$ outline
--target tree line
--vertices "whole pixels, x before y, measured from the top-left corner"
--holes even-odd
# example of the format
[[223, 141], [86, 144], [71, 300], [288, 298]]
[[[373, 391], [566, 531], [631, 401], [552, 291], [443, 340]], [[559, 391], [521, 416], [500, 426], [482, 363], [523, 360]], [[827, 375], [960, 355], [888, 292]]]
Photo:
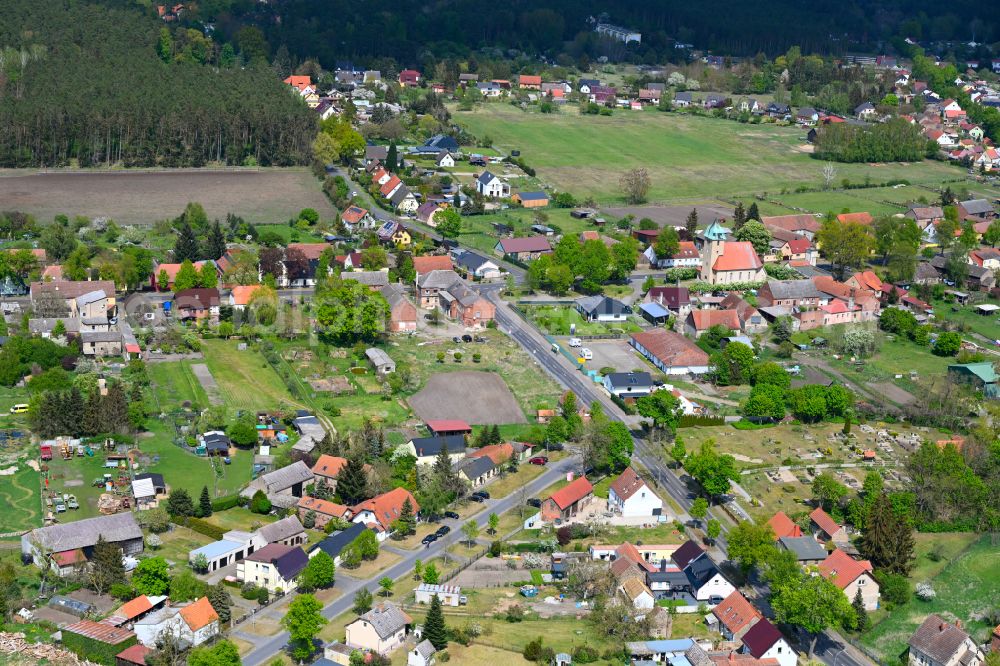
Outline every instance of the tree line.
[[881, 123], [866, 127], [847, 123], [836, 123], [828, 125], [817, 130], [815, 158], [840, 162], [906, 162], [919, 161], [937, 154], [938, 146], [923, 136], [919, 126], [911, 124], [904, 119], [896, 118], [885, 123]]
[[88, 3], [35, 3], [28, 0], [10, 0], [0, 18], [0, 43], [34, 55], [26, 60], [5, 58], [0, 69], [0, 165], [7, 167], [63, 166], [201, 166], [212, 161], [233, 164], [288, 165], [308, 163], [310, 143], [316, 132], [316, 116], [265, 67], [218, 69], [195, 62], [163, 62], [156, 54], [158, 35], [157, 20], [134, 9], [109, 7]]

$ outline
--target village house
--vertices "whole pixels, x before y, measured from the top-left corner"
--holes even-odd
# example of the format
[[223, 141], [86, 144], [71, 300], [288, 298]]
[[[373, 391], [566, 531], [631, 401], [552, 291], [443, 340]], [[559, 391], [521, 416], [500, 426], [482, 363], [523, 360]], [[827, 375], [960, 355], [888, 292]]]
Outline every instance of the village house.
[[713, 608], [710, 619], [710, 623], [715, 625], [726, 641], [741, 641], [743, 637], [752, 627], [755, 623], [763, 619], [762, 615], [737, 589]]
[[700, 268], [702, 264], [702, 257], [693, 241], [680, 241], [678, 245], [678, 251], [674, 254], [670, 256], [660, 257], [656, 254], [654, 245], [650, 244], [642, 254], [649, 260], [651, 267], [662, 268]]
[[871, 562], [867, 560], [857, 560], [836, 547], [819, 565], [819, 574], [830, 580], [843, 591], [848, 600], [853, 602], [857, 592], [861, 592], [864, 605], [866, 610], [876, 610], [879, 606], [880, 592], [879, 585], [873, 575], [873, 568]]
[[299, 498], [304, 495], [303, 490], [304, 486], [313, 480], [313, 474], [305, 462], [299, 460], [287, 466], [262, 475], [255, 479], [241, 492], [241, 496], [251, 500], [256, 491], [262, 490], [271, 502], [283, 508], [288, 508], [296, 505]]
[[31, 307], [37, 313], [45, 312], [47, 316], [55, 316], [53, 310], [63, 310], [67, 315], [71, 307], [70, 302], [75, 299], [85, 294], [96, 291], [103, 291], [107, 297], [107, 308], [114, 308], [116, 304], [116, 294], [114, 282], [109, 280], [77, 281], [56, 280], [58, 281], [31, 282], [29, 288]]
[[731, 309], [736, 311], [738, 318], [740, 330], [747, 334], [752, 334], [764, 332], [768, 326], [767, 322], [757, 309], [751, 305], [737, 292], [730, 292], [725, 296], [720, 304], [720, 308], [724, 309]]
[[499, 255], [523, 262], [527, 262], [536, 259], [543, 254], [550, 254], [552, 249], [548, 239], [544, 236], [530, 236], [526, 237], [505, 238], [498, 241], [493, 250]]
[[289, 546], [296, 546], [304, 544], [307, 540], [305, 530], [297, 517], [293, 515], [263, 526], [257, 530], [256, 534], [262, 538], [269, 544], [279, 544]]
[[432, 666], [437, 663], [435, 657], [437, 650], [429, 640], [425, 639], [416, 645], [407, 655], [407, 666]]
[[298, 588], [297, 578], [309, 561], [307, 555], [299, 546], [290, 546], [274, 543], [265, 546], [236, 563], [236, 578], [245, 583], [251, 583], [259, 587], [267, 589], [270, 593], [289, 593]]
[[401, 517], [404, 504], [408, 501], [412, 508], [414, 519], [418, 517], [420, 507], [413, 495], [407, 490], [403, 488], [395, 488], [351, 508], [353, 515], [352, 522], [364, 524], [375, 530], [379, 541], [384, 541], [393, 531], [392, 524]]
[[501, 278], [504, 273], [499, 264], [488, 258], [469, 250], [461, 250], [457, 249], [452, 251], [452, 255], [457, 266], [464, 271], [467, 275], [480, 280], [492, 280]]
[[779, 510], [768, 522], [768, 523], [775, 535], [776, 539], [780, 539], [784, 537], [802, 537], [802, 529], [796, 524], [783, 512]]
[[824, 543], [831, 541], [839, 545], [847, 543], [848, 539], [846, 531], [844, 527], [840, 525], [824, 511], [821, 507], [818, 507], [809, 514], [814, 537], [818, 540]]
[[396, 450], [407, 453], [415, 457], [418, 465], [433, 465], [441, 451], [445, 449], [453, 464], [464, 458], [466, 451], [466, 444], [464, 435], [459, 435], [421, 437], [411, 439], [405, 444], [399, 446]]
[[648, 395], [654, 388], [653, 380], [648, 372], [615, 372], [604, 375], [601, 383], [609, 393], [623, 400], [631, 400]]
[[979, 666], [985, 662], [986, 656], [974, 640], [959, 626], [946, 621], [936, 614], [931, 613], [909, 639], [907, 661], [910, 666]]
[[416, 219], [421, 222], [433, 228], [437, 226], [437, 214], [445, 209], [439, 206], [436, 202], [428, 201], [418, 206], [416, 213]]
[[245, 309], [249, 305], [254, 293], [260, 289], [262, 285], [257, 284], [255, 285], [239, 285], [232, 287], [228, 301], [229, 306], [236, 311], [240, 311]]
[[407, 296], [404, 288], [397, 284], [388, 284], [381, 288], [380, 292], [389, 305], [389, 321], [388, 325], [389, 331], [394, 333], [403, 332], [415, 332], [417, 325], [417, 309]]
[[314, 523], [314, 528], [323, 529], [329, 521], [335, 519], [346, 520], [351, 520], [352, 513], [349, 507], [327, 500], [306, 496], [298, 501], [297, 508], [299, 520], [307, 521], [306, 516], [311, 513]]
[[190, 551], [188, 562], [193, 565], [204, 556], [207, 572], [213, 572], [238, 562], [258, 549], [268, 545], [265, 539], [258, 534], [236, 530], [232, 530], [223, 534], [223, 538]]
[[689, 339], [677, 333], [661, 328], [655, 328], [644, 332], [632, 334], [628, 343], [666, 375], [705, 375], [709, 369], [709, 356]]
[[510, 196], [510, 185], [489, 171], [483, 171], [476, 179], [476, 191], [483, 196], [487, 198], [505, 198]]
[[734, 309], [718, 310], [702, 310], [691, 310], [685, 322], [685, 331], [687, 335], [696, 339], [714, 326], [723, 326], [733, 331], [741, 331], [738, 312]]
[[580, 476], [567, 485], [553, 493], [550, 497], [544, 500], [542, 504], [540, 514], [543, 521], [552, 522], [558, 519], [565, 521], [575, 517], [585, 509], [593, 498], [593, 486], [584, 476]]
[[608, 502], [608, 508], [624, 517], [661, 516], [663, 508], [663, 502], [660, 498], [638, 474], [630, 465], [613, 481], [609, 489]]
[[[404, 185], [395, 190], [388, 198], [395, 210], [401, 214], [407, 214], [416, 213], [419, 207], [419, 203], [415, 195]], [[409, 245], [409, 242], [396, 244]]]
[[783, 537], [779, 537], [777, 541], [779, 548], [790, 552], [794, 555], [797, 562], [803, 566], [812, 566], [817, 565], [827, 558], [827, 551], [822, 545], [811, 536], [787, 536]]
[[808, 214], [791, 214], [793, 215], [771, 216], [765, 216], [761, 218], [761, 222], [769, 229], [774, 228], [780, 229], [804, 236], [811, 241], [815, 240], [815, 236], [818, 232], [821, 226], [820, 222], [815, 216]]
[[218, 615], [206, 597], [202, 597], [191, 603], [168, 606], [147, 616], [135, 623], [133, 628], [140, 643], [151, 648], [156, 648], [158, 643], [164, 635], [172, 636], [180, 643], [193, 647], [200, 645], [220, 634], [220, 621]]
[[780, 666], [797, 666], [797, 652], [788, 642], [774, 625], [767, 618], [761, 618], [742, 636], [744, 654], [749, 654], [759, 660], [773, 659], [777, 661]]
[[676, 314], [682, 316], [686, 314], [686, 310], [690, 308], [690, 293], [687, 287], [653, 286], [646, 294], [644, 300], [648, 303], [656, 303]]
[[434, 271], [452, 271], [453, 267], [453, 263], [451, 257], [447, 255], [422, 255], [413, 257], [413, 264], [415, 273], [418, 277]]
[[377, 653], [381, 655], [388, 655], [404, 643], [413, 620], [396, 605], [384, 600], [351, 623], [346, 626], [346, 643], [349, 647]]
[[584, 297], [576, 300], [574, 307], [587, 322], [625, 322], [632, 311], [630, 307], [618, 300], [610, 297], [597, 295]]
[[549, 197], [544, 191], [534, 191], [532, 192], [521, 192], [515, 193], [511, 196], [511, 200], [516, 204], [520, 205], [525, 208], [538, 208], [547, 206], [549, 203]]
[[380, 242], [384, 245], [395, 247], [408, 247], [412, 242], [412, 237], [408, 230], [398, 222], [394, 221], [386, 221], [377, 229], [376, 234]]
[[[75, 555], [78, 562], [87, 562], [92, 555], [94, 547], [101, 538], [119, 547], [124, 556], [133, 556], [143, 552], [143, 538], [141, 529], [135, 519], [135, 514], [127, 511], [113, 515], [101, 516], [68, 523], [50, 525], [33, 529], [21, 536], [21, 549], [22, 557], [29, 558], [39, 567], [51, 566], [59, 575], [64, 575], [58, 564], [60, 560]], [[50, 557], [51, 562], [45, 560]]]
[[996, 218], [996, 212], [992, 205], [985, 199], [973, 199], [956, 203], [958, 210], [960, 219], [964, 220], [968, 219], [974, 221], [988, 221]]
[[[153, 270], [150, 276], [151, 288], [155, 291], [172, 291], [176, 281], [176, 277], [182, 266], [182, 263], [159, 263]], [[193, 262], [193, 266], [196, 271], [200, 273], [206, 264], [210, 264], [216, 267], [217, 272], [220, 278], [222, 275], [214, 261], [207, 260]]]
[[410, 69], [404, 69], [399, 73], [398, 82], [401, 86], [408, 87], [418, 87], [422, 78], [420, 71]]
[[346, 529], [340, 530], [331, 534], [315, 545], [310, 549], [308, 555], [310, 559], [323, 551], [333, 559], [335, 567], [340, 567], [342, 559], [341, 556], [343, 550], [357, 539], [368, 527], [360, 523], [351, 523]]
[[376, 219], [370, 214], [368, 210], [355, 205], [351, 205], [341, 213], [341, 220], [348, 232], [353, 233], [360, 230], [373, 229], [376, 225]]
[[519, 75], [519, 88], [530, 90], [540, 90], [542, 82], [541, 76], [521, 74], [523, 75]]
[[432, 270], [426, 274], [418, 276], [417, 285], [421, 307], [429, 309], [439, 309], [452, 319], [457, 321], [467, 328], [483, 328], [495, 317], [495, 305], [479, 292], [473, 289], [453, 270]]

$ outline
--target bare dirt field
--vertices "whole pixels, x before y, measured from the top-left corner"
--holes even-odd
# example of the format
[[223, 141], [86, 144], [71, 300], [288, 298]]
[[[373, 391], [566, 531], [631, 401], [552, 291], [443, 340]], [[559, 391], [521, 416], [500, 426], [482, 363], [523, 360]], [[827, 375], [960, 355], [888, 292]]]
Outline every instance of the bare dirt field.
[[462, 419], [471, 424], [502, 424], [527, 423], [524, 413], [504, 381], [497, 373], [465, 371], [438, 374], [431, 377], [424, 388], [409, 399], [409, 404], [421, 419]]
[[283, 223], [308, 206], [320, 212], [321, 219], [331, 219], [336, 212], [320, 189], [319, 181], [306, 169], [269, 169], [238, 171], [186, 170], [143, 172], [82, 170], [42, 174], [33, 170], [0, 170], [0, 209], [28, 212], [44, 223], [61, 213], [69, 216], [108, 217], [121, 224], [151, 224], [157, 220], [179, 216], [188, 202], [198, 202], [203, 205], [209, 218], [224, 218], [230, 211], [255, 224]]
[[684, 226], [687, 218], [693, 208], [697, 210], [699, 225], [703, 227], [707, 226], [717, 217], [731, 219], [734, 209], [721, 203], [702, 203], [688, 206], [641, 206], [606, 208], [601, 209], [614, 217], [623, 217], [627, 215], [634, 215], [637, 221], [647, 217], [659, 225]]

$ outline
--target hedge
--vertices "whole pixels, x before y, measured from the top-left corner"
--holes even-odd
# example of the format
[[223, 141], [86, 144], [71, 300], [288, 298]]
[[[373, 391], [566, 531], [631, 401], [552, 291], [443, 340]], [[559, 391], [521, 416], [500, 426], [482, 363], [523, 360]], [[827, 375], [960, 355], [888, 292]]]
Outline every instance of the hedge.
[[711, 426], [718, 425], [723, 425], [725, 421], [724, 417], [719, 416], [701, 415], [682, 415], [679, 420], [677, 427]]
[[134, 635], [116, 644], [111, 644], [93, 639], [66, 630], [62, 631], [62, 642], [65, 647], [84, 659], [109, 666], [116, 666], [116, 655], [123, 650], [134, 645], [138, 642]]
[[241, 497], [238, 495], [231, 495], [218, 498], [211, 502], [213, 511], [223, 511], [240, 505]]
[[186, 522], [186, 526], [192, 530], [216, 540], [221, 540], [226, 531], [225, 529], [199, 518], [189, 517]]

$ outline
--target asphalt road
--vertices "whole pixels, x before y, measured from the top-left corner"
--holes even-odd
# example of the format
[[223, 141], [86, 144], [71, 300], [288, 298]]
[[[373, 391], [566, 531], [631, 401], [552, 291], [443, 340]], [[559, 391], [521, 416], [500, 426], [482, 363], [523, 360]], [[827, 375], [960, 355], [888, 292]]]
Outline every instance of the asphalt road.
[[[408, 551], [398, 551], [405, 553], [400, 561], [369, 580], [360, 580], [341, 575], [337, 579], [335, 587], [342, 591], [342, 595], [325, 606], [322, 611], [324, 617], [332, 619], [351, 609], [356, 592], [364, 586], [375, 595], [380, 589], [376, 581], [386, 576], [395, 580], [407, 575], [414, 567], [415, 560], [419, 558], [426, 562], [439, 555], [447, 548], [463, 539], [461, 528], [463, 520], [444, 520], [439, 524], [451, 526], [452, 530], [448, 536], [432, 543], [429, 547]], [[580, 462], [578, 457], [571, 456], [554, 464], [541, 475], [525, 486], [525, 492], [516, 491], [504, 498], [487, 500], [484, 510], [473, 518], [484, 532], [491, 513], [502, 514], [517, 508], [524, 498], [537, 496], [547, 487], [571, 471], [579, 472]], [[259, 666], [269, 661], [286, 647], [289, 636], [285, 631], [270, 637], [261, 637], [246, 633], [238, 628], [232, 632], [234, 636], [254, 644], [255, 648], [241, 659], [244, 666]], [[347, 570], [339, 569], [339, 573], [346, 574]]]

